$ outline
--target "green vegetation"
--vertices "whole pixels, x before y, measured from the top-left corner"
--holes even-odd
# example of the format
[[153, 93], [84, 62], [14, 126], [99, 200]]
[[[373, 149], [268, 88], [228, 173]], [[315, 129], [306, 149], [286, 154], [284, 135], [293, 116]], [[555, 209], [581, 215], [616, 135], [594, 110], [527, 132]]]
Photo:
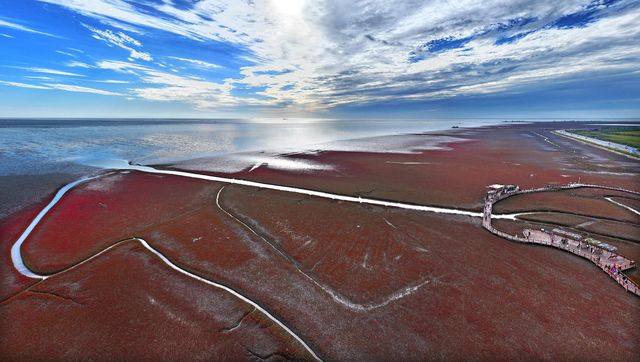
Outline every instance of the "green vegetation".
[[604, 127], [588, 130], [573, 130], [570, 132], [588, 137], [590, 137], [605, 141], [613, 142], [633, 147], [640, 149], [640, 127]]

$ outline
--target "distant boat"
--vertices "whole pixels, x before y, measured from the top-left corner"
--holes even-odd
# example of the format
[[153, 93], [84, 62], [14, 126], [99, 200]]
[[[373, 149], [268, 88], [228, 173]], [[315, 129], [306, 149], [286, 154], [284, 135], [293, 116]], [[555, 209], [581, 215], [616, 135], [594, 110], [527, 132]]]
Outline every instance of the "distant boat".
[[454, 128], [459, 128], [459, 126], [455, 125], [451, 127], [453, 128], [456, 129]]

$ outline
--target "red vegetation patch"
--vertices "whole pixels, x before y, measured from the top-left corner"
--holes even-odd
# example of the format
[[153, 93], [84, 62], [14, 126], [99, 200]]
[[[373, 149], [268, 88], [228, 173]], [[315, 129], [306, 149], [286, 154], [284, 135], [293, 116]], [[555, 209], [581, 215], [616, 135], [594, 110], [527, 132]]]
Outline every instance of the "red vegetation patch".
[[640, 226], [638, 225], [617, 222], [613, 221], [602, 220], [579, 227], [580, 228], [592, 233], [608, 236], [616, 238], [620, 238], [637, 242], [640, 242]]
[[[215, 174], [270, 183], [294, 186], [343, 194], [355, 195], [417, 203], [480, 210], [488, 185], [495, 184], [517, 184], [524, 188], [540, 187], [548, 183], [561, 184], [577, 181], [637, 189], [637, 182], [630, 172], [627, 160], [610, 153], [571, 142], [553, 135], [545, 129], [549, 125], [537, 124], [467, 130], [453, 136], [460, 136], [467, 141], [446, 144], [449, 150], [430, 150], [415, 154], [340, 152], [324, 152], [317, 154], [299, 154], [290, 156], [336, 167], [334, 171], [311, 173], [301, 173], [264, 167], [232, 174]], [[600, 174], [593, 171], [593, 163], [597, 162], [606, 162], [608, 173]], [[547, 137], [555, 137], [554, 142], [558, 148], [544, 141], [541, 131]]]
[[169, 269], [162, 261], [135, 241], [130, 241], [118, 246], [90, 262], [70, 271], [51, 278], [34, 286], [0, 306], [0, 354], [7, 360], [118, 360], [124, 358], [135, 360], [249, 360], [257, 357], [266, 358], [311, 359], [298, 342], [258, 311], [227, 292], [202, 283]]
[[529, 221], [548, 224], [547, 228], [552, 228], [556, 225], [563, 226], [586, 232], [590, 234], [594, 234], [633, 241], [640, 241], [640, 226], [630, 223], [606, 220], [600, 220], [596, 218], [568, 214], [548, 212], [537, 213], [521, 215], [518, 219]]
[[626, 195], [622, 195], [624, 196], [616, 197], [612, 197], [613, 200], [622, 204], [630, 207], [636, 210], [636, 211], [640, 211], [640, 199], [634, 198], [632, 198]]
[[[261, 242], [276, 251], [282, 261], [291, 263], [306, 273], [325, 288], [353, 303], [365, 306], [380, 304], [406, 289], [430, 282], [426, 275], [433, 266], [433, 251], [428, 250], [427, 241], [447, 237], [436, 227], [442, 219], [434, 218], [429, 229], [397, 214], [398, 210], [356, 205], [349, 203], [335, 203], [320, 199], [265, 190], [255, 192], [247, 188], [226, 187], [221, 194], [221, 204], [223, 208], [264, 238]], [[344, 282], [351, 279], [358, 283]]]
[[167, 223], [153, 226], [141, 232], [144, 237], [151, 241], [165, 253], [178, 261], [184, 268], [197, 273], [205, 273], [212, 270], [217, 270], [230, 272], [254, 261], [255, 257], [264, 253], [266, 246], [260, 245], [259, 240], [243, 230], [241, 226], [230, 223], [212, 204], [210, 210], [202, 209], [198, 212], [183, 216]]
[[510, 197], [495, 204], [494, 209], [494, 213], [509, 213], [527, 211], [551, 211], [564, 212], [594, 217], [605, 218], [629, 222], [640, 223], [640, 217], [632, 212], [610, 202], [598, 195], [586, 195], [587, 191], [582, 191], [580, 195], [570, 190], [564, 191], [542, 192], [527, 194], [522, 194]]
[[[177, 177], [162, 177], [135, 173], [108, 176], [72, 190], [51, 212], [24, 245], [25, 260], [38, 271], [54, 271], [77, 262], [120, 239], [141, 236], [183, 268], [229, 286], [262, 305], [299, 334], [326, 360], [415, 360], [427, 358], [458, 359], [516, 359], [525, 356], [534, 359], [633, 359], [640, 354], [640, 302], [589, 262], [551, 248], [522, 245], [498, 238], [481, 228], [477, 219], [372, 207], [235, 186], [224, 188], [220, 202], [229, 215], [215, 205], [220, 184]], [[247, 359], [254, 355], [308, 358], [288, 336], [255, 313], [243, 318], [250, 309], [232, 296], [174, 272], [138, 244], [126, 242], [86, 264], [44, 282], [0, 306], [1, 355], [19, 359], [53, 358], [136, 359]], [[512, 183], [535, 188], [547, 182], [566, 182], [563, 167], [585, 167], [581, 158], [567, 158], [524, 128], [504, 129], [468, 131], [471, 142], [452, 144], [452, 151], [430, 151], [414, 155], [331, 153], [311, 156], [338, 166], [338, 171], [304, 175], [261, 168], [240, 177], [350, 194], [448, 206], [480, 208], [488, 184]], [[633, 177], [588, 175], [582, 181], [631, 187]], [[232, 333], [224, 332], [244, 320]]]
[[135, 236], [137, 232], [150, 226], [174, 219], [203, 207], [211, 207], [211, 201], [216, 188], [214, 183], [180, 177], [162, 176], [133, 172], [129, 174], [117, 173], [86, 182], [69, 191], [47, 215], [24, 243], [22, 250], [26, 264], [33, 270], [42, 273], [52, 273], [78, 262], [117, 241]]
[[[217, 280], [221, 280], [262, 303], [305, 336], [323, 357], [329, 359], [419, 359], [428, 354], [461, 359], [471, 355], [481, 358], [516, 358], [524, 354], [539, 358], [574, 358], [578, 356], [618, 356], [629, 358], [640, 351], [636, 326], [640, 321], [640, 303], [588, 262], [556, 250], [519, 245], [493, 236], [465, 217], [443, 217], [432, 214], [370, 207], [234, 186], [222, 190], [221, 205], [246, 224], [248, 228], [222, 211], [196, 213], [145, 232], [155, 245], [180, 264]], [[426, 284], [388, 303], [359, 311], [354, 305], [369, 306], [381, 301], [399, 288], [412, 285], [417, 280], [427, 280]], [[227, 258], [238, 262], [219, 267]], [[557, 344], [560, 338], [568, 339], [570, 343]], [[367, 252], [371, 257], [362, 266]], [[211, 222], [210, 230], [201, 226]], [[612, 303], [595, 303], [611, 299]], [[319, 284], [334, 292], [326, 292]]]
[[[553, 170], [518, 166], [509, 166], [508, 162], [516, 162], [519, 157], [506, 155], [505, 149], [488, 149], [484, 141], [477, 141], [449, 144], [450, 150], [437, 150], [425, 151], [419, 154], [385, 154], [345, 152], [326, 152], [313, 157], [314, 161], [336, 166], [336, 171], [317, 174], [299, 174], [266, 168], [260, 168], [248, 173], [241, 173], [233, 176], [264, 182], [289, 185], [338, 193], [424, 204], [480, 209], [487, 185], [496, 183], [519, 182], [526, 185], [561, 179], [559, 173]], [[532, 172], [536, 173], [537, 177], [530, 178]]]
[[547, 223], [554, 225], [573, 227], [580, 224], [588, 222], [593, 221], [593, 219], [589, 217], [564, 213], [546, 212], [542, 212], [538, 213], [524, 214], [518, 217], [520, 220], [524, 220], [536, 222]]

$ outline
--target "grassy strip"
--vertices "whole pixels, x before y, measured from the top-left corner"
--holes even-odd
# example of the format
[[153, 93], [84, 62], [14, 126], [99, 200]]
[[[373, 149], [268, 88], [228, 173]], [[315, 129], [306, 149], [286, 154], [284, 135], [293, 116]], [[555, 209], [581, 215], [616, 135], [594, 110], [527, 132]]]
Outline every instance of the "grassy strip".
[[[630, 157], [636, 159], [640, 159], [638, 155], [628, 152], [608, 147], [598, 144], [577, 138], [572, 137], [565, 134], [562, 134], [555, 131], [551, 132], [559, 136], [563, 137], [589, 145], [612, 152]], [[570, 134], [572, 132], [566, 131]]]
[[573, 130], [572, 133], [605, 141], [612, 142], [636, 148], [640, 148], [640, 130], [621, 127], [615, 127], [613, 128], [604, 128], [596, 130]]

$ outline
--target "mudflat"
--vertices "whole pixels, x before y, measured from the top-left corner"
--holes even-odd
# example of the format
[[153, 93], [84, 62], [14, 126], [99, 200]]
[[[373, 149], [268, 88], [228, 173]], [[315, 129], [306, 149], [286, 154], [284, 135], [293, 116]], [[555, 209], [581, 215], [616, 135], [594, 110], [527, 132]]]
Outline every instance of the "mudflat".
[[[557, 249], [513, 243], [483, 230], [480, 217], [434, 213], [378, 206], [178, 176], [116, 169], [71, 189], [48, 213], [21, 246], [24, 263], [37, 274], [52, 275], [43, 281], [23, 277], [14, 269], [9, 249], [46, 202], [46, 198], [2, 220], [0, 227], [3, 278], [0, 309], [0, 353], [12, 359], [54, 357], [91, 355], [100, 360], [121, 355], [200, 359], [355, 359], [462, 359], [472, 355], [485, 359], [514, 359], [524, 355], [539, 359], [593, 358], [631, 360], [640, 353], [640, 298], [627, 292], [590, 262]], [[302, 171], [269, 168], [268, 163], [230, 174], [194, 168], [192, 163], [164, 165], [159, 168], [317, 190], [342, 195], [481, 212], [488, 186], [513, 184], [525, 188], [581, 182], [637, 190], [638, 161], [554, 135], [553, 130], [586, 126], [573, 123], [535, 123], [452, 130], [404, 137], [441, 139], [433, 149], [397, 149], [372, 152], [316, 150], [280, 156], [285, 159], [308, 161], [328, 167]], [[516, 234], [526, 227], [553, 228], [562, 225], [570, 230], [605, 237], [630, 259], [639, 254], [637, 214], [606, 199], [611, 198], [637, 208], [640, 197], [615, 192], [577, 190], [518, 196], [497, 205], [496, 212], [544, 212], [544, 217], [496, 221], [496, 225]], [[257, 309], [235, 296], [202, 280], [223, 284], [264, 309]], [[148, 251], [134, 238], [141, 238], [169, 262]]]

